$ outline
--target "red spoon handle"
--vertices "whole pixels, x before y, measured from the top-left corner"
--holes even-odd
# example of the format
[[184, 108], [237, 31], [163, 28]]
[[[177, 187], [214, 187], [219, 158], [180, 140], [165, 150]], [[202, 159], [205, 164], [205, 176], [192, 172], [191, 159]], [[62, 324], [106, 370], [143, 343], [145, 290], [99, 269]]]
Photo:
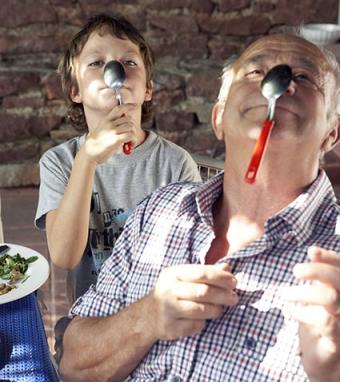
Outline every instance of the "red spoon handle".
[[[125, 142], [123, 145], [123, 151], [125, 155], [127, 155], [131, 154], [131, 153], [133, 149], [132, 143], [130, 140], [129, 142]], [[120, 116], [123, 117], [125, 116], [125, 113], [124, 113]]]
[[245, 181], [251, 184], [255, 182], [257, 172], [261, 162], [267, 143], [270, 133], [274, 125], [274, 120], [266, 120], [263, 124], [261, 132], [253, 151], [252, 156], [245, 175]]
[[123, 150], [124, 154], [128, 155], [131, 154], [131, 153], [133, 149], [132, 142], [128, 141], [130, 142], [125, 142], [123, 145]]

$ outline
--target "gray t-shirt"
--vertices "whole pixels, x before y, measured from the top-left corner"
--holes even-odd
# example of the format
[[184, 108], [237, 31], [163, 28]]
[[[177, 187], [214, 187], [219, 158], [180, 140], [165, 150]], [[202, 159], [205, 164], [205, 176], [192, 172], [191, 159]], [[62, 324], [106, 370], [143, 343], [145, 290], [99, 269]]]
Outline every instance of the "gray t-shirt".
[[[195, 161], [184, 149], [152, 132], [148, 132], [148, 136], [141, 146], [136, 147], [130, 155], [116, 154], [103, 164], [97, 166], [95, 174], [92, 194], [88, 241], [86, 249], [79, 265], [69, 273], [68, 284], [68, 293], [71, 301], [84, 293], [92, 283], [95, 283], [100, 268], [105, 259], [110, 255], [115, 242], [122, 231], [125, 221], [139, 202], [156, 189], [176, 181], [201, 181]], [[36, 228], [45, 229], [45, 217], [48, 212], [58, 208], [64, 194], [71, 172], [75, 156], [85, 140], [85, 135], [71, 139], [45, 152], [40, 161], [40, 183], [39, 200], [35, 220]]]

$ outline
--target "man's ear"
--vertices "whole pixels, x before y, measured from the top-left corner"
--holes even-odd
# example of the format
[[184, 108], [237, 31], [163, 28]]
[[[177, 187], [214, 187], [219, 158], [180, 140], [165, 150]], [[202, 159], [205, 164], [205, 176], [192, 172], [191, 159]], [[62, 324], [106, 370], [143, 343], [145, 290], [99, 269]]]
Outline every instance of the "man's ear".
[[322, 145], [322, 149], [325, 153], [331, 151], [340, 141], [340, 115], [337, 115], [335, 122], [334, 120], [334, 125], [330, 130], [327, 135]]
[[80, 94], [77, 86], [73, 85], [71, 88], [70, 95], [71, 100], [76, 103], [82, 103], [81, 95]]
[[151, 80], [147, 85], [145, 93], [144, 101], [150, 101], [152, 99], [153, 89], [153, 81]]
[[224, 140], [224, 134], [222, 124], [222, 120], [224, 109], [225, 103], [223, 102], [218, 101], [214, 106], [212, 110], [212, 126], [216, 136], [218, 140]]

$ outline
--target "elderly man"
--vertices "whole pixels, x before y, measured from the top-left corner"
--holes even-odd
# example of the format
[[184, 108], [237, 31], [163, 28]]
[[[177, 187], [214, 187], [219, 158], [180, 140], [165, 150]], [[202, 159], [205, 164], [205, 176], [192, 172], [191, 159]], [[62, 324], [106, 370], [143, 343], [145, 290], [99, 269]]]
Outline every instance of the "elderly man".
[[[277, 34], [262, 38], [252, 44], [224, 73], [219, 99], [214, 107], [212, 121], [217, 138], [226, 142], [226, 158], [224, 172], [203, 184], [177, 183], [157, 191], [141, 203], [128, 221], [124, 231], [111, 256], [103, 266], [97, 284], [75, 303], [72, 309], [73, 320], [65, 335], [65, 350], [61, 366], [62, 381], [121, 381], [129, 376], [132, 381], [278, 381], [340, 382], [340, 262], [339, 209], [330, 183], [324, 171], [319, 168], [320, 157], [334, 146], [338, 139], [339, 117], [336, 108], [339, 103], [339, 70], [337, 63], [311, 43], [295, 36]], [[275, 115], [276, 122], [255, 185], [244, 182], [244, 176], [251, 153], [266, 114], [267, 102], [261, 94], [260, 83], [265, 74], [277, 64], [287, 64], [292, 68], [293, 78], [285, 94], [278, 100]]]

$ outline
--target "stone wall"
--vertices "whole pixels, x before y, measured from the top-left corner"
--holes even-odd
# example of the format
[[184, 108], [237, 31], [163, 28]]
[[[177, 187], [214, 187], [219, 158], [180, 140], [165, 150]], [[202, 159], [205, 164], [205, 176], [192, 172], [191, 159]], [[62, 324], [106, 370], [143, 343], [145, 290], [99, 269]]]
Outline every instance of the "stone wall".
[[[104, 11], [120, 12], [131, 20], [145, 36], [155, 51], [157, 63], [154, 85], [154, 102], [156, 111], [153, 121], [147, 126], [192, 152], [217, 157], [223, 157], [223, 147], [217, 143], [210, 126], [210, 112], [219, 87], [218, 78], [223, 61], [232, 54], [238, 52], [251, 41], [261, 35], [273, 32], [285, 25], [297, 25], [303, 22], [336, 22], [338, 0], [139, 0], [1, 0], [0, 7], [0, 187], [35, 185], [39, 183], [38, 160], [45, 150], [77, 134], [65, 121], [65, 108], [59, 82], [55, 72], [58, 60], [65, 44], [90, 15]], [[338, 157], [333, 153], [327, 160], [337, 165]]]

